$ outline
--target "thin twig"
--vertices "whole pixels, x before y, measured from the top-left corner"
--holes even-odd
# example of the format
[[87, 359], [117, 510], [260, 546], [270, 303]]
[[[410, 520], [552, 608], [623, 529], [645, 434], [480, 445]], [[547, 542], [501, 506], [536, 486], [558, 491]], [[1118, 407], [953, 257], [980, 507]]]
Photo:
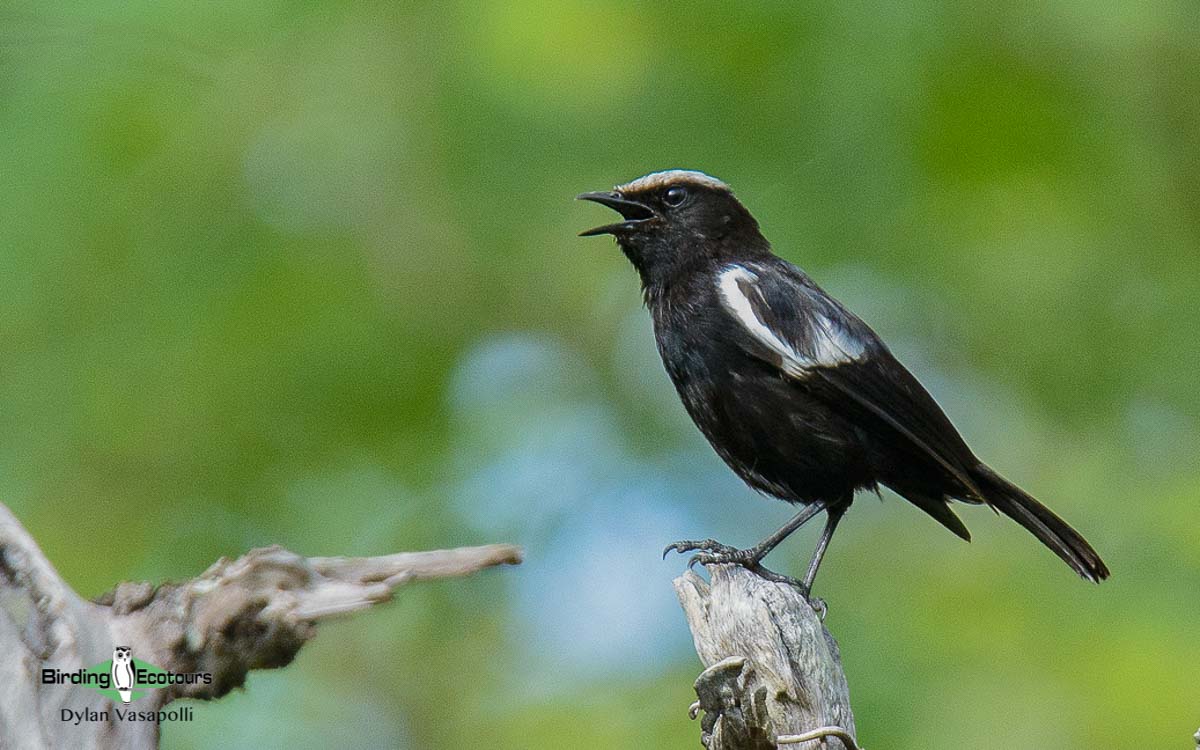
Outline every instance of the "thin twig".
[[837, 726], [825, 726], [801, 734], [780, 736], [776, 738], [776, 743], [781, 745], [790, 744], [797, 744], [827, 737], [835, 737], [839, 739], [847, 746], [847, 750], [866, 750], [857, 744], [855, 738], [844, 728]]

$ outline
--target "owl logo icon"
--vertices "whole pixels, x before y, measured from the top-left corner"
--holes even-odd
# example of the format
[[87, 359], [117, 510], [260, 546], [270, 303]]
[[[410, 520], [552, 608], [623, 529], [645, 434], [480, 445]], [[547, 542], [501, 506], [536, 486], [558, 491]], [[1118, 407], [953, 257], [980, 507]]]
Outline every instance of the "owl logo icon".
[[113, 684], [117, 689], [123, 703], [127, 704], [131, 702], [131, 695], [134, 682], [134, 674], [130, 647], [116, 646], [113, 653], [111, 673]]

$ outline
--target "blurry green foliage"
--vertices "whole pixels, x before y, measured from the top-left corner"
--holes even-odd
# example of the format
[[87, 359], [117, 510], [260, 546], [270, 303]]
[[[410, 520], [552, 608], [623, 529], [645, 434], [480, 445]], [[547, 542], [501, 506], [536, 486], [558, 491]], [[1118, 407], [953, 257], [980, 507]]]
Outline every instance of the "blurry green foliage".
[[[664, 167], [702, 168], [731, 182], [780, 249], [871, 321], [932, 388], [978, 451], [1086, 531], [1115, 572], [1102, 588], [1084, 586], [1012, 525], [967, 510], [977, 541], [967, 548], [900, 503], [860, 499], [819, 581], [844, 653], [866, 747], [1182, 747], [1195, 729], [1200, 413], [1196, 396], [1200, 231], [1200, 18], [1192, 2], [908, 3], [392, 2], [4, 2], [0, 8], [0, 492], [79, 591], [95, 595], [119, 579], [183, 577], [247, 546], [275, 542], [312, 554], [367, 553], [500, 540], [528, 545], [526, 567], [404, 592], [395, 605], [328, 629], [287, 671], [252, 676], [249, 691], [197, 708], [196, 724], [164, 727], [166, 747], [361, 746], [543, 748], [690, 747], [699, 729], [685, 718], [696, 663], [666, 582], [681, 564], [656, 560], [661, 543], [700, 533], [747, 545], [787, 510], [740, 492], [685, 422], [654, 357], [633, 274], [609, 243], [574, 239], [597, 215], [570, 197]], [[777, 567], [799, 569], [809, 537], [778, 551]], [[563, 596], [564, 585], [595, 582], [582, 603]], [[623, 562], [601, 587], [606, 548]]]

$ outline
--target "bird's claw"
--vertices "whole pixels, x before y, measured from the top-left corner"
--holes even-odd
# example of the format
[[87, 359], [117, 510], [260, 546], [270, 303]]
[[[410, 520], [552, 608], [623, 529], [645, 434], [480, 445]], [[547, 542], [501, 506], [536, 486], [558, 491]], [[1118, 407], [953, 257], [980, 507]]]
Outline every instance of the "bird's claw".
[[827, 613], [827, 606], [824, 600], [820, 598], [810, 596], [806, 593], [805, 597], [809, 604], [817, 615], [819, 620], [823, 623], [825, 620]]
[[752, 570], [754, 566], [748, 553], [744, 550], [731, 550], [731, 553], [721, 552], [697, 552], [688, 559], [688, 570], [695, 568], [696, 564], [705, 565], [742, 565]]
[[[662, 555], [664, 560], [669, 553], [673, 551], [680, 553], [698, 551], [720, 555], [733, 556], [744, 551], [729, 546], [712, 539], [699, 540], [701, 541], [683, 540], [671, 543], [664, 548]], [[689, 568], [695, 564], [695, 556], [689, 564]]]
[[799, 581], [769, 571], [760, 565], [761, 553], [757, 548], [740, 549], [729, 546], [712, 539], [707, 539], [700, 541], [685, 540], [672, 543], [665, 548], [663, 554], [664, 559], [669, 552], [676, 551], [682, 553], [697, 552], [688, 559], [687, 567], [691, 570], [696, 564], [709, 565], [733, 564], [742, 566], [768, 580], [787, 583], [803, 587]]

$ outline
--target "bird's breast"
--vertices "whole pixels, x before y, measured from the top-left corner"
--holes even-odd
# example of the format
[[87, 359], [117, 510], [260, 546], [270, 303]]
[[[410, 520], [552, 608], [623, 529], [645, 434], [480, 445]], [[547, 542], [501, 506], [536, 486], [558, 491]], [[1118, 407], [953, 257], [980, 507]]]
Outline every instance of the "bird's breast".
[[795, 380], [782, 376], [777, 369], [746, 353], [711, 317], [694, 311], [686, 321], [668, 316], [656, 318], [655, 333], [663, 363], [689, 416], [724, 461], [746, 482], [761, 492], [792, 501], [835, 499], [857, 487], [871, 484], [859, 433]]

